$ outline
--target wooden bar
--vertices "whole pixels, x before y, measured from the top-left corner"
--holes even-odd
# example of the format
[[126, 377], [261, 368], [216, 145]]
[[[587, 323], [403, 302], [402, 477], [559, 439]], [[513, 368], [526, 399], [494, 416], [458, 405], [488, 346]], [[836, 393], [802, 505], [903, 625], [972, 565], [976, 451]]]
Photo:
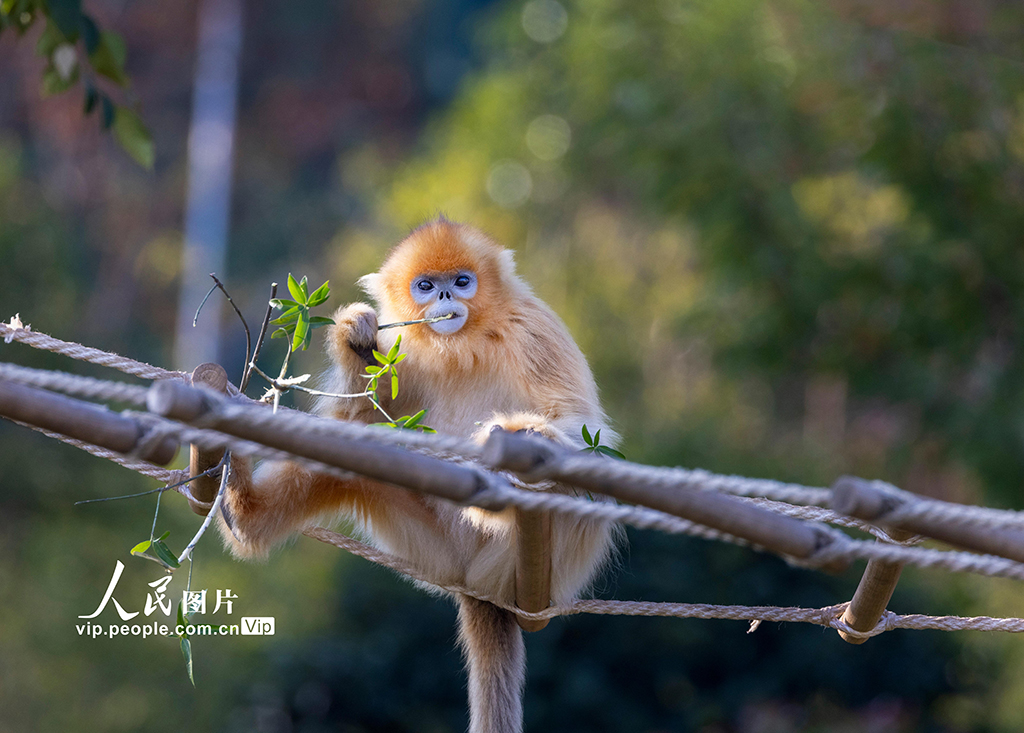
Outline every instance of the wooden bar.
[[[492, 467], [515, 472], [527, 481], [550, 479], [566, 483], [627, 502], [660, 510], [747, 540], [771, 551], [805, 560], [831, 542], [831, 537], [812, 525], [753, 505], [731, 496], [697, 489], [669, 479], [659, 483], [657, 479], [640, 482], [629, 480], [623, 472], [630, 464], [597, 456], [590, 458], [580, 456], [550, 442], [503, 431], [493, 431], [484, 447], [482, 460]], [[575, 459], [596, 461], [601, 470], [581, 470], [561, 465], [561, 456], [571, 456]], [[839, 569], [838, 563], [827, 569]]]
[[[190, 453], [189, 476], [199, 476], [188, 484], [189, 492], [188, 499], [191, 510], [203, 517], [208, 513], [219, 489], [220, 481], [219, 473], [203, 476], [199, 475], [220, 463], [224, 455], [224, 449], [205, 451], [194, 445], [190, 445]], [[228, 381], [227, 373], [220, 365], [213, 363], [202, 363], [192, 371], [191, 379], [194, 386], [203, 386], [221, 394], [226, 394]]]
[[867, 481], [852, 477], [841, 477], [834, 486], [832, 508], [837, 512], [880, 524], [887, 528], [897, 529], [935, 539], [960, 548], [1024, 562], [1024, 531], [1003, 527], [980, 527], [967, 523], [960, 523], [939, 517], [908, 517], [889, 522], [886, 517], [904, 503], [904, 499], [873, 486]]
[[[842, 621], [858, 632], [869, 632], [875, 627], [885, 610], [894, 592], [903, 568], [904, 563], [891, 563], [878, 560], [869, 560], [851, 602], [842, 615]], [[888, 531], [893, 540], [902, 541], [912, 538], [912, 533], [892, 529]], [[852, 644], [861, 644], [868, 640], [839, 631], [840, 638]]]
[[140, 453], [134, 453], [139, 446], [140, 439], [145, 435], [145, 430], [137, 420], [111, 411], [95, 404], [8, 381], [0, 380], [0, 415], [124, 454], [132, 454], [143, 460], [160, 465], [169, 464], [177, 452], [178, 442], [169, 437], [150, 445]]
[[[876, 560], [869, 560], [852, 600], [842, 615], [842, 620], [856, 631], [867, 632], [874, 628], [884, 612], [897, 584], [903, 567], [903, 563], [889, 563]], [[852, 644], [861, 644], [868, 639], [852, 636], [840, 630], [839, 634], [842, 639]]]
[[[517, 545], [516, 576], [516, 605], [524, 611], [533, 612], [543, 611], [549, 607], [551, 598], [551, 526], [550, 513], [544, 512], [527, 511], [516, 508]], [[548, 625], [548, 619], [535, 620], [517, 617], [517, 621], [522, 629], [527, 632], [538, 631]]]
[[[466, 502], [485, 486], [477, 471], [449, 462], [370, 440], [357, 440], [342, 436], [321, 433], [284, 430], [277, 426], [250, 422], [243, 417], [226, 417], [217, 413], [216, 406], [223, 399], [211, 392], [202, 391], [181, 383], [167, 380], [154, 383], [148, 396], [148, 407], [152, 412], [187, 423], [198, 423], [207, 428], [405, 488], [462, 503]], [[266, 407], [236, 403], [243, 413], [251, 412], [264, 418]], [[303, 414], [304, 419], [314, 422], [321, 419]]]

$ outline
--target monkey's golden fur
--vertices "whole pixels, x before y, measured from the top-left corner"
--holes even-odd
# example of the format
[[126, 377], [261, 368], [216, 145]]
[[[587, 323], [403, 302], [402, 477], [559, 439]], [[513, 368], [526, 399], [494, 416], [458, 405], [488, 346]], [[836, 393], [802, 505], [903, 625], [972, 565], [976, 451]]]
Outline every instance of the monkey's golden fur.
[[[512, 254], [475, 229], [440, 218], [420, 227], [394, 248], [379, 271], [359, 280], [380, 310], [358, 302], [338, 309], [326, 336], [331, 365], [321, 384], [323, 391], [352, 394], [365, 388], [363, 375], [371, 348], [385, 353], [397, 338], [396, 328], [377, 332], [377, 324], [421, 318], [424, 310], [410, 295], [411, 283], [421, 275], [471, 271], [477, 275], [477, 292], [465, 301], [470, 311], [462, 328], [443, 335], [422, 324], [402, 328], [401, 392], [396, 400], [382, 399], [384, 408], [395, 417], [427, 409], [426, 423], [443, 433], [483, 440], [494, 426], [513, 431], [529, 429], [565, 445], [578, 445], [583, 423], [615, 443], [586, 360], [560, 320], [515, 273]], [[233, 463], [235, 476], [224, 499], [223, 536], [237, 556], [260, 556], [295, 532], [341, 512], [354, 518], [375, 545], [408, 561], [439, 582], [463, 585], [513, 604], [515, 599], [515, 525], [511, 510], [497, 513], [462, 507], [365, 479], [342, 480], [313, 473], [287, 462], [263, 462], [253, 474], [243, 461]], [[520, 730], [524, 656], [520, 635], [512, 615], [485, 603], [461, 598], [461, 637], [469, 660], [472, 732]], [[557, 514], [552, 517], [552, 603], [568, 604], [588, 585], [613, 548], [614, 538], [611, 526]], [[383, 420], [366, 399], [323, 399], [316, 408], [321, 415], [364, 422]]]

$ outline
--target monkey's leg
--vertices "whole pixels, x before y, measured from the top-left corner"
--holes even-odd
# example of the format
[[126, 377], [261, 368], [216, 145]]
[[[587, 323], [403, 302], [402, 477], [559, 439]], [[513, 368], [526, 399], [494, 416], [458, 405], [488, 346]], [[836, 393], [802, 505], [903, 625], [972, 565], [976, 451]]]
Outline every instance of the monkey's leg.
[[358, 479], [345, 480], [311, 471], [286, 461], [264, 461], [253, 472], [248, 461], [233, 459], [231, 477], [222, 500], [220, 524], [222, 534], [236, 556], [245, 557], [266, 556], [270, 549], [292, 534], [312, 525], [319, 517], [342, 511], [354, 512], [368, 509], [381, 500], [379, 485]]
[[488, 603], [466, 596], [459, 596], [459, 637], [466, 659], [469, 681], [470, 733], [519, 733], [522, 729], [523, 706], [522, 699], [525, 682], [525, 650], [521, 632], [513, 614]]

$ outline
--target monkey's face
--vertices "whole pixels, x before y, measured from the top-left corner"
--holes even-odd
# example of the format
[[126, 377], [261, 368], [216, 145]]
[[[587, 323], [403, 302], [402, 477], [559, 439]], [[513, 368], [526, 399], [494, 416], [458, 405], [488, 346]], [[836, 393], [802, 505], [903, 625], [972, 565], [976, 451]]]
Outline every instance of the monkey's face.
[[439, 273], [424, 273], [413, 278], [410, 285], [410, 293], [413, 300], [424, 309], [422, 318], [433, 318], [451, 315], [448, 319], [428, 324], [436, 333], [448, 335], [458, 332], [467, 322], [469, 311], [468, 303], [477, 292], [478, 284], [477, 274], [470, 270], [461, 269], [454, 271]]

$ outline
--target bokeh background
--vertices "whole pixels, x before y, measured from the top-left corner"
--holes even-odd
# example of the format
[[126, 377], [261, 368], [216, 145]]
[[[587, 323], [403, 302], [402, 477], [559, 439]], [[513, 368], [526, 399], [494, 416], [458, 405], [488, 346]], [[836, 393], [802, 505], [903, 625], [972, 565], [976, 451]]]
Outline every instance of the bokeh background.
[[[479, 225], [516, 250], [520, 271], [565, 320], [587, 356], [632, 460], [827, 485], [844, 472], [883, 480], [942, 499], [1024, 509], [1024, 319], [1024, 6], [1008, 0], [497, 0], [269, 1], [244, 5], [227, 260], [220, 274], [251, 323], [260, 321], [270, 286], [292, 273], [332, 282], [334, 304], [361, 298], [354, 285], [408, 229], [439, 212]], [[357, 559], [303, 538], [262, 564], [235, 564], [211, 536], [197, 551], [192, 586], [236, 592], [235, 616], [276, 616], [276, 636], [194, 640], [196, 689], [191, 688], [175, 639], [82, 639], [74, 625], [96, 607], [119, 558], [128, 566], [114, 595], [129, 610], [141, 610], [158, 567], [127, 555], [150, 532], [154, 497], [74, 507], [74, 501], [151, 489], [153, 483], [10, 424], [0, 426], [0, 731], [461, 731], [467, 722], [452, 607]], [[36, 29], [0, 35], [0, 320], [18, 313], [37, 330], [171, 367], [174, 360], [199, 5], [193, 2], [86, 0], [84, 9], [127, 40], [130, 98], [153, 133], [157, 159], [151, 173], [136, 165], [82, 108], [82, 89], [44, 98]], [[714, 621], [577, 617], [528, 637], [527, 730], [727, 733], [952, 731], [1020, 731], [1024, 725], [1024, 640], [1009, 635], [897, 631], [854, 647], [818, 627]], [[744, 604], [825, 606], [851, 597], [861, 568], [831, 577], [734, 547], [631, 532], [628, 547], [595, 591], [602, 597]], [[1020, 584], [910, 569], [889, 606], [897, 612], [1022, 615]], [[210, 300], [198, 328], [220, 322], [219, 357], [236, 379], [244, 357], [242, 331], [219, 300]], [[182, 547], [199, 520], [171, 495], [158, 518], [173, 548]], [[17, 345], [0, 346], [3, 361], [103, 374]], [[323, 360], [315, 348], [297, 360], [297, 372], [319, 370]], [[263, 359], [279, 365], [281, 341], [274, 341]]]

